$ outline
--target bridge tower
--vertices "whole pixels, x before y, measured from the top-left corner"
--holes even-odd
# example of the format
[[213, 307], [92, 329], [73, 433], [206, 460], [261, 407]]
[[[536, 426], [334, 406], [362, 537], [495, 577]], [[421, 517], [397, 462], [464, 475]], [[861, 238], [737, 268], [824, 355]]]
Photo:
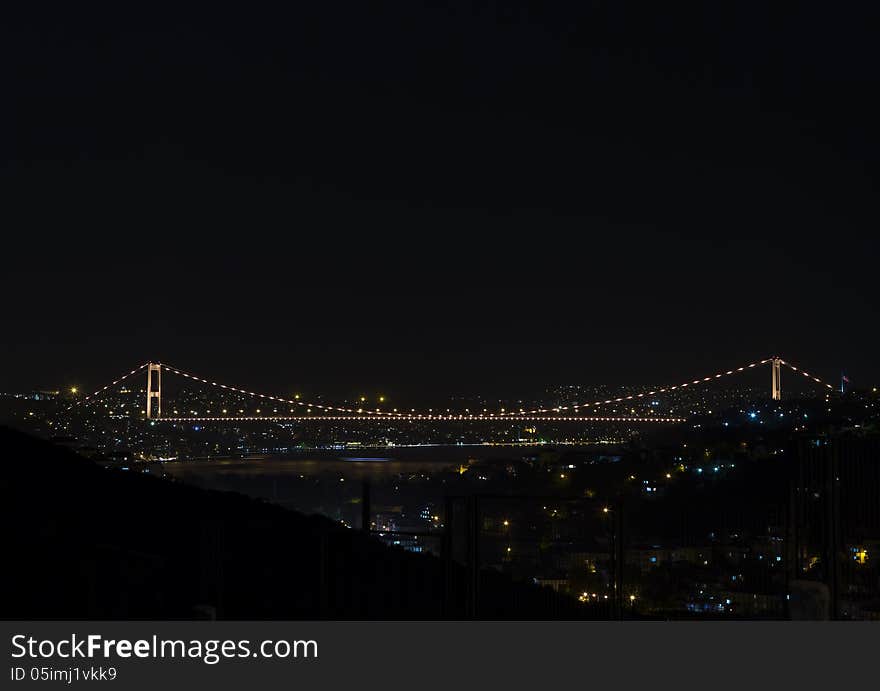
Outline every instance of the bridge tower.
[[148, 363], [147, 373], [146, 404], [146, 416], [148, 419], [159, 418], [161, 414], [161, 365], [157, 363]]
[[772, 365], [772, 400], [781, 400], [781, 359], [778, 357], [773, 357], [771, 361]]

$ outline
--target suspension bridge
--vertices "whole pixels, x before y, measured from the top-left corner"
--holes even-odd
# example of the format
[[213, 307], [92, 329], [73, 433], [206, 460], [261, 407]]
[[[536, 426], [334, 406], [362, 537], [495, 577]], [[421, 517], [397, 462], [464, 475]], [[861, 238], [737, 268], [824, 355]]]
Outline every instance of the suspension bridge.
[[[830, 384], [778, 356], [768, 358], [673, 385], [611, 398], [567, 404], [553, 407], [509, 410], [504, 408], [495, 411], [449, 410], [388, 410], [332, 405], [323, 402], [302, 400], [298, 395], [291, 398], [253, 391], [196, 375], [164, 363], [147, 362], [126, 373], [104, 386], [74, 402], [70, 408], [93, 404], [116, 386], [140, 373], [146, 372], [145, 415], [151, 421], [173, 423], [201, 422], [294, 421], [515, 421], [678, 423], [686, 420], [682, 417], [606, 415], [594, 414], [593, 410], [616, 404], [623, 404], [703, 385], [769, 365], [771, 372], [770, 396], [772, 400], [782, 400], [782, 367], [786, 368], [815, 384], [830, 391], [836, 390]], [[221, 391], [288, 408], [286, 412], [274, 408], [271, 414], [244, 414], [243, 410], [208, 411], [204, 414], [178, 415], [176, 409], [172, 415], [162, 414], [162, 383], [163, 371]]]

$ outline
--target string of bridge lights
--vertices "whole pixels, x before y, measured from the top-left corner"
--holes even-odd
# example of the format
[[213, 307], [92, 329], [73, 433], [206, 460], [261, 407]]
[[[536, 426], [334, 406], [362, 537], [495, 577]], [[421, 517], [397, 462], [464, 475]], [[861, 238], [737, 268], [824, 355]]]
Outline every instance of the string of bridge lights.
[[802, 369], [800, 369], [794, 365], [780, 358], [778, 362], [783, 365], [807, 378], [808, 378], [830, 390], [834, 391], [834, 387], [830, 384]]
[[[323, 415], [319, 416], [271, 415], [247, 416], [225, 416], [163, 416], [157, 421], [170, 422], [262, 421], [347, 421], [364, 420], [364, 415]], [[633, 422], [642, 423], [676, 423], [685, 422], [687, 418], [677, 417], [596, 416], [529, 416], [515, 418], [516, 421], [525, 421], [529, 422], [548, 421]], [[402, 413], [379, 418], [371, 418], [393, 421], [466, 421], [491, 419], [489, 415], [477, 414], [436, 414]], [[492, 419], [512, 419], [496, 417]]]
[[581, 408], [624, 402], [689, 387], [693, 385], [697, 385], [741, 372], [772, 361], [772, 357], [740, 367], [680, 384], [661, 388], [646, 392], [602, 400], [578, 403], [550, 408], [538, 408], [526, 411], [520, 411], [521, 414], [538, 414], [571, 410], [577, 411]]
[[85, 404], [105, 391], [127, 379], [138, 372], [146, 368], [150, 363], [144, 363], [127, 373], [122, 375], [113, 381], [89, 394], [84, 396], [76, 401], [68, 407], [68, 410], [75, 406]]
[[367, 415], [371, 416], [392, 415], [397, 413], [392, 413], [362, 409], [358, 409], [301, 401], [298, 396], [293, 399], [288, 399], [277, 396], [255, 392], [209, 380], [194, 374], [183, 371], [171, 366], [159, 363], [161, 367], [183, 377], [229, 391], [288, 405], [296, 405], [309, 409], [314, 408], [339, 413], [345, 413], [362, 416]]
[[[533, 415], [542, 415], [550, 413], [559, 413], [570, 410], [578, 412], [580, 408], [585, 408], [624, 402], [700, 384], [747, 370], [772, 361], [772, 357], [737, 368], [681, 384], [657, 389], [653, 391], [608, 399], [549, 408], [521, 409], [517, 411], [507, 411], [502, 408], [498, 413], [485, 411], [475, 414], [467, 409], [462, 413], [450, 415], [449, 419], [524, 418]], [[223, 384], [183, 371], [168, 365], [161, 365], [166, 369], [187, 378], [227, 390], [280, 403], [290, 404], [334, 412], [352, 414], [361, 416], [398, 418], [401, 414], [397, 410], [391, 411], [346, 408], [337, 406], [307, 403], [297, 399], [292, 400], [266, 394], [262, 394]], [[423, 414], [413, 410], [402, 415], [420, 415], [427, 419], [440, 419], [432, 409]]]
[[[699, 385], [748, 370], [772, 362], [775, 358], [766, 358], [749, 364], [725, 371], [720, 372], [680, 384], [656, 389], [656, 390], [596, 401], [572, 404], [565, 406], [559, 406], [551, 408], [539, 408], [526, 411], [520, 410], [520, 414], [528, 415], [571, 410], [577, 411], [581, 408], [631, 401], [646, 397], [682, 389], [695, 385]], [[779, 358], [780, 363], [827, 388], [833, 390], [833, 387], [829, 384], [786, 361]]]
[[[161, 368], [188, 379], [209, 385], [224, 390], [274, 402], [303, 407], [310, 416], [237, 416], [184, 418], [175, 416], [162, 418], [169, 421], [180, 420], [242, 420], [303, 419], [352, 420], [368, 417], [396, 420], [458, 420], [515, 419], [529, 421], [563, 420], [568, 421], [640, 421], [681, 422], [683, 418], [598, 417], [594, 416], [557, 415], [565, 411], [579, 412], [581, 408], [590, 408], [617, 403], [623, 403], [699, 385], [740, 373], [771, 362], [776, 358], [767, 358], [745, 365], [686, 382], [649, 391], [606, 399], [545, 408], [521, 409], [509, 412], [503, 408], [498, 412], [472, 413], [468, 408], [462, 413], [435, 413], [430, 408], [428, 412], [418, 412], [414, 409], [408, 412], [373, 410], [362, 408], [354, 408], [302, 401], [297, 394], [294, 399], [260, 393], [210, 380], [163, 363], [157, 363]], [[151, 363], [144, 363], [101, 388], [83, 397], [71, 406], [85, 404], [107, 390], [146, 368]], [[788, 361], [778, 358], [779, 363], [830, 390], [834, 390], [833, 386]], [[331, 414], [311, 417], [313, 409]]]

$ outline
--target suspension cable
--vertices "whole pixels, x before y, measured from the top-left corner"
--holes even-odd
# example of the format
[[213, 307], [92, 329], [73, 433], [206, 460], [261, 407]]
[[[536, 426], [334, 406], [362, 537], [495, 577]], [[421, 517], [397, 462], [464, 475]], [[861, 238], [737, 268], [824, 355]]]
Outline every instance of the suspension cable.
[[74, 401], [67, 409], [68, 411], [74, 407], [90, 402], [90, 400], [95, 398], [108, 389], [118, 384], [147, 367], [151, 363], [144, 363], [127, 373], [122, 375], [113, 381], [78, 400]]

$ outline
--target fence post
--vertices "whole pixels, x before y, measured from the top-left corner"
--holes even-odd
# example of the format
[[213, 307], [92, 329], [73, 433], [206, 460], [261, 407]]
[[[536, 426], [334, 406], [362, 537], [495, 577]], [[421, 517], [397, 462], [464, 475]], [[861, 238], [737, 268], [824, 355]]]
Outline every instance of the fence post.
[[365, 480], [362, 486], [362, 496], [361, 529], [364, 533], [369, 534], [371, 529], [371, 500], [370, 485], [369, 481]]
[[624, 580], [623, 573], [625, 564], [625, 560], [623, 514], [623, 500], [619, 496], [613, 508], [614, 540], [615, 552], [614, 557], [615, 569], [614, 596], [616, 615], [617, 619], [623, 619], [623, 594]]
[[445, 498], [444, 531], [441, 548], [443, 565], [443, 616], [448, 619], [452, 618], [453, 586], [454, 573], [453, 564], [453, 527], [454, 513], [453, 500], [450, 496]]
[[480, 576], [479, 553], [480, 521], [479, 500], [478, 496], [472, 496], [467, 499], [468, 505], [468, 584], [467, 617], [471, 619], [477, 619], [479, 610], [479, 596]]

